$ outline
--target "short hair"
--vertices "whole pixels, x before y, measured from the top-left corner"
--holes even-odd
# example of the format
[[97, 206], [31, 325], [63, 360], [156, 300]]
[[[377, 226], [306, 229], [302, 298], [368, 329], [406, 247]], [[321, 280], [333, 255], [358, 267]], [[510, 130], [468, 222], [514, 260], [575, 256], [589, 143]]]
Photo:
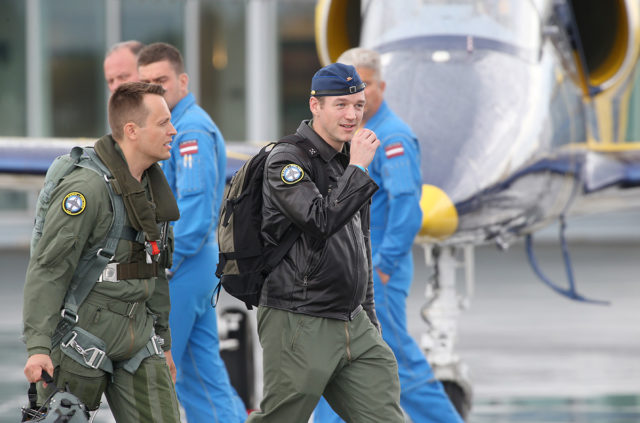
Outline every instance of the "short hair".
[[129, 40], [127, 41], [123, 41], [115, 44], [111, 46], [108, 50], [105, 55], [105, 59], [113, 53], [118, 50], [125, 48], [129, 50], [136, 57], [145, 45], [141, 42], [136, 40]]
[[138, 56], [138, 66], [143, 66], [166, 60], [171, 64], [177, 74], [181, 74], [185, 72], [184, 67], [184, 62], [180, 51], [175, 47], [167, 43], [157, 42], [146, 46], [140, 52]]
[[357, 68], [362, 67], [370, 69], [374, 72], [374, 76], [379, 80], [381, 76], [381, 63], [380, 54], [376, 51], [369, 49], [358, 47], [344, 51], [338, 58], [336, 62], [351, 65]]
[[117, 142], [123, 138], [123, 126], [129, 122], [133, 122], [140, 126], [144, 126], [146, 120], [149, 112], [144, 105], [144, 96], [148, 94], [163, 96], [165, 92], [161, 85], [139, 82], [126, 82], [119, 86], [110, 97], [108, 104], [108, 118], [113, 137]]

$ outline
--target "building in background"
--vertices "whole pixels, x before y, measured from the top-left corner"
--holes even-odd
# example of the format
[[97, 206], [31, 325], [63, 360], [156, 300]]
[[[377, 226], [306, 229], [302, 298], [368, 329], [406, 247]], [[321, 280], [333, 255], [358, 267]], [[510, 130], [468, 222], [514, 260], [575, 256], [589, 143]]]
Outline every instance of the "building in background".
[[[248, 101], [276, 105], [268, 108], [255, 107], [273, 123], [259, 138], [274, 138], [293, 131], [307, 111], [301, 98], [308, 96], [308, 81], [319, 66], [313, 38], [314, 0], [99, 0], [88, 2], [84, 0], [1, 0], [0, 5], [0, 78], [3, 82], [3, 92], [0, 98], [0, 136], [65, 137], [97, 137], [107, 129], [106, 110], [108, 92], [104, 83], [101, 66], [106, 49], [115, 42], [134, 38], [145, 43], [163, 41], [175, 45], [184, 52], [187, 70], [192, 77], [192, 90], [205, 109], [215, 118], [226, 138], [232, 140], [250, 139]], [[251, 91], [248, 79], [266, 81], [270, 98], [262, 99]]]
[[[109, 93], [103, 77], [102, 64], [106, 50], [117, 41], [134, 39], [147, 43], [162, 41], [175, 45], [183, 52], [191, 89], [201, 105], [215, 120], [228, 141], [269, 141], [294, 131], [301, 120], [307, 117], [308, 82], [319, 66], [314, 40], [314, 0], [0, 0], [0, 80], [3, 86], [0, 101], [0, 137], [95, 138], [108, 131], [106, 107]], [[0, 184], [0, 218], [9, 229], [0, 238], [0, 246], [23, 245], [33, 221], [33, 207], [40, 183], [36, 181], [30, 189], [5, 181]]]

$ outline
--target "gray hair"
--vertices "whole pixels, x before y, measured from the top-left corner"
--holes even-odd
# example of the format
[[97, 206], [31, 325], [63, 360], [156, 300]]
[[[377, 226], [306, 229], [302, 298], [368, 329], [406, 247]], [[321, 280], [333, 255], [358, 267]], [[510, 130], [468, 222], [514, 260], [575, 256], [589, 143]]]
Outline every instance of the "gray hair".
[[381, 75], [381, 65], [380, 54], [376, 51], [360, 47], [356, 47], [345, 51], [338, 57], [337, 62], [353, 66], [357, 68], [360, 67], [367, 68], [373, 70], [374, 74], [377, 79], [380, 79]]
[[134, 56], [137, 56], [140, 51], [144, 46], [142, 42], [135, 40], [130, 40], [126, 41], [119, 42], [111, 46], [105, 54], [105, 58], [109, 57], [113, 53], [118, 50], [125, 48], [129, 49]]

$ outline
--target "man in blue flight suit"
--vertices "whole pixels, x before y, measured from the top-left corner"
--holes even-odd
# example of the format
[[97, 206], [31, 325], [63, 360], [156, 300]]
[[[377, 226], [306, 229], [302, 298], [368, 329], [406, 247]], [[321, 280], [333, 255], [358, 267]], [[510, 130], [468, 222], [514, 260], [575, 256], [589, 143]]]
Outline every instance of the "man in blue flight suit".
[[170, 283], [171, 312], [169, 322], [172, 333], [172, 354], [177, 369], [176, 390], [189, 422], [243, 422], [247, 415], [242, 401], [231, 385], [225, 365], [220, 356], [216, 314], [210, 303], [216, 283], [215, 272], [218, 256], [218, 246], [216, 238], [216, 226], [225, 183], [226, 159], [224, 140], [219, 130], [206, 112], [196, 104], [194, 96], [188, 91], [188, 76], [185, 72], [182, 56], [176, 48], [166, 43], [153, 43], [141, 50], [138, 57], [138, 73], [141, 81], [159, 84], [166, 90], [165, 97], [172, 114], [171, 120], [177, 131], [171, 143], [171, 158], [161, 163], [178, 203], [181, 217], [174, 225], [175, 244]]
[[[406, 302], [413, 275], [412, 243], [422, 223], [422, 213], [420, 208], [421, 188], [420, 157], [419, 144], [411, 129], [389, 108], [383, 97], [385, 82], [381, 79], [380, 56], [376, 51], [360, 48], [354, 48], [346, 51], [338, 58], [338, 62], [355, 66], [362, 80], [366, 83], [365, 94], [364, 127], [375, 132], [381, 141], [381, 145], [368, 169], [370, 175], [380, 188], [373, 196], [371, 208], [371, 238], [374, 273], [374, 296], [377, 315], [381, 325], [383, 338], [391, 348], [397, 358], [401, 388], [401, 406], [413, 423], [434, 422], [450, 423], [463, 422], [448, 398], [441, 383], [436, 379], [428, 362], [414, 339], [409, 335], [407, 327]], [[323, 398], [314, 412], [314, 423], [341, 422], [339, 418]]]

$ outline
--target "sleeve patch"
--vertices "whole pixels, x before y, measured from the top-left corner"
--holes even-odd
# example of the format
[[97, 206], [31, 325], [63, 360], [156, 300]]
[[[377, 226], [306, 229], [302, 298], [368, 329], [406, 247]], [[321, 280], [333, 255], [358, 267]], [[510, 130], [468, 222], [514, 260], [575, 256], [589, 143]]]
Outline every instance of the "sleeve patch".
[[179, 144], [179, 152], [181, 156], [197, 154], [198, 152], [198, 141], [194, 139], [195, 140], [191, 140], [185, 141]]
[[402, 144], [403, 143], [394, 143], [384, 148], [386, 157], [390, 159], [391, 158], [400, 156], [404, 155], [404, 148]]
[[83, 194], [74, 191], [67, 194], [64, 198], [62, 202], [62, 207], [64, 212], [69, 215], [74, 216], [81, 214], [85, 210], [86, 206], [86, 200]]
[[302, 168], [296, 164], [288, 164], [282, 169], [281, 174], [281, 178], [284, 183], [289, 184], [293, 184], [298, 182], [304, 177], [304, 172]]

